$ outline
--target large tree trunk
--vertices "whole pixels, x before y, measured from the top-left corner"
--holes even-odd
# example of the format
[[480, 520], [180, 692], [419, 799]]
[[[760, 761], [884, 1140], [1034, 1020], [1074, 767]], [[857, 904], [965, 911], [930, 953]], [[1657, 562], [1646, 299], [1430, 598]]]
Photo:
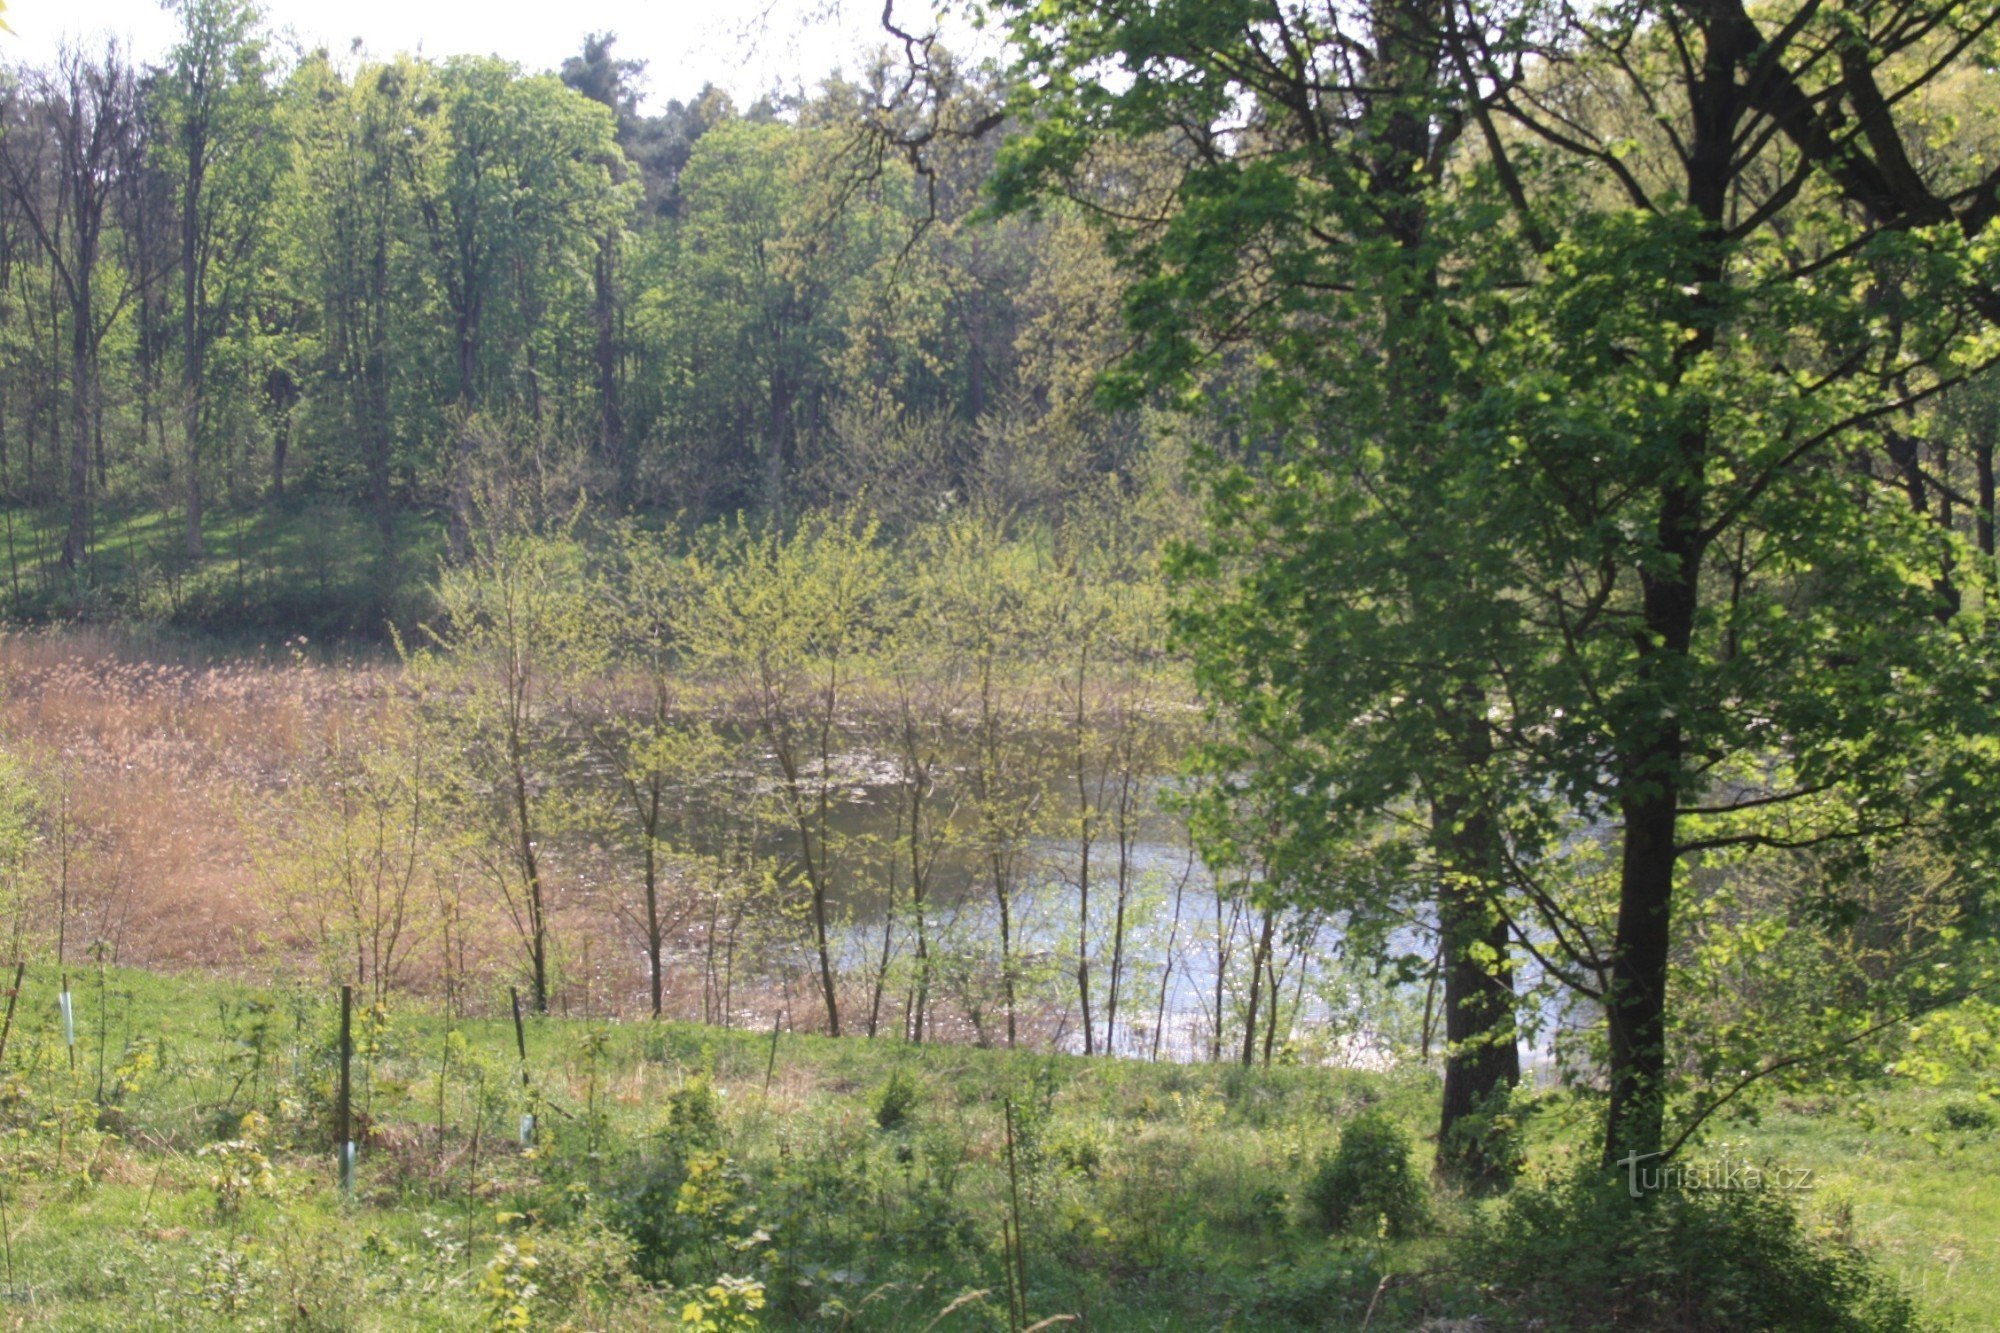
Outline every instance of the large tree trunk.
[[[1603, 1158], [1606, 1165], [1658, 1153], [1663, 1141], [1666, 1056], [1666, 997], [1677, 857], [1677, 828], [1685, 771], [1685, 735], [1675, 714], [1662, 709], [1649, 724], [1636, 726], [1617, 773], [1623, 826], [1619, 901], [1606, 1003], [1610, 1064]], [[1673, 563], [1669, 570], [1640, 576], [1647, 647], [1639, 670], [1643, 696], [1672, 695], [1690, 650], [1697, 607], [1697, 579], [1701, 561], [1699, 480], [1668, 489], [1661, 509], [1660, 544]], [[1695, 432], [1683, 441], [1684, 454], [1697, 459], [1706, 451], [1706, 437]], [[1698, 466], [1684, 475], [1699, 478]]]
[[1504, 1185], [1511, 1176], [1514, 1164], [1491, 1153], [1489, 1143], [1476, 1131], [1479, 1118], [1520, 1081], [1520, 1065], [1514, 1018], [1515, 998], [1508, 926], [1491, 901], [1488, 875], [1496, 832], [1490, 818], [1471, 813], [1460, 822], [1444, 813], [1435, 819], [1448, 864], [1438, 894], [1438, 923], [1443, 942], [1444, 1013], [1446, 1045], [1437, 1159], [1441, 1172], [1460, 1183], [1488, 1187]]
[[[1432, 771], [1432, 849], [1440, 870], [1435, 905], [1442, 942], [1446, 1050], [1437, 1160], [1440, 1172], [1469, 1186], [1498, 1183], [1512, 1166], [1493, 1157], [1471, 1119], [1519, 1081], [1508, 931], [1498, 909], [1503, 829], [1481, 792], [1480, 774], [1493, 758], [1486, 682], [1445, 678], [1431, 681], [1440, 698], [1439, 724], [1450, 739], [1443, 767]], [[1384, 0], [1374, 13], [1377, 67], [1372, 73], [1385, 114], [1375, 140], [1363, 148], [1371, 182], [1381, 197], [1379, 225], [1406, 255], [1411, 282], [1386, 315], [1387, 372], [1406, 415], [1394, 425], [1407, 436], [1388, 447], [1426, 453], [1451, 446], [1443, 436], [1451, 357], [1436, 315], [1444, 300], [1436, 259], [1427, 252], [1432, 223], [1428, 184], [1438, 168], [1437, 127], [1429, 112], [1439, 81], [1441, 12], [1436, 0]], [[1409, 613], [1417, 623], [1451, 623], [1474, 592], [1448, 582], [1440, 586], [1413, 570]]]
[[1631, 1155], [1657, 1155], [1663, 1140], [1666, 1045], [1665, 1014], [1674, 873], [1673, 843], [1677, 818], [1677, 795], [1669, 791], [1628, 801], [1622, 807], [1625, 826], [1621, 862], [1619, 909], [1606, 1007], [1610, 1048], [1609, 1095], [1606, 1117], [1604, 1161], [1610, 1167]]
[[[1660, 1153], [1664, 1140], [1667, 1051], [1667, 1000], [1681, 801], [1690, 779], [1683, 714], [1678, 710], [1690, 668], [1706, 541], [1707, 464], [1713, 425], [1700, 415], [1678, 431], [1673, 464], [1659, 485], [1651, 556], [1639, 569], [1643, 631], [1635, 639], [1640, 661], [1615, 769], [1622, 828], [1619, 899], [1605, 1000], [1610, 1063], [1603, 1152], [1604, 1166]], [[1694, 295], [1685, 317], [1691, 335], [1677, 346], [1673, 362], [1676, 385], [1716, 348], [1724, 315], [1715, 302], [1724, 278], [1722, 256], [1742, 105], [1735, 72], [1749, 51], [1742, 33], [1730, 39], [1710, 33], [1700, 76], [1691, 89], [1694, 132], [1688, 146], [1687, 199], [1704, 224], [1684, 288]]]

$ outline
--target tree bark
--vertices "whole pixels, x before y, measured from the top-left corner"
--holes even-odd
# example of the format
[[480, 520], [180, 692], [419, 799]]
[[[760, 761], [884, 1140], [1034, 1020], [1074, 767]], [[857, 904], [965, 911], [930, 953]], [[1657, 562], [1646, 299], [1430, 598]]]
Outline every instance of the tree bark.
[[[1604, 1164], [1614, 1166], [1631, 1154], [1657, 1154], [1663, 1141], [1666, 1053], [1666, 999], [1677, 861], [1677, 829], [1686, 765], [1684, 729], [1675, 711], [1664, 707], [1633, 726], [1617, 772], [1622, 824], [1619, 901], [1606, 1000], [1610, 1063], [1604, 1142]], [[1644, 642], [1638, 675], [1640, 698], [1673, 697], [1687, 664], [1698, 606], [1697, 581], [1701, 562], [1699, 462], [1708, 447], [1705, 431], [1683, 436], [1684, 481], [1665, 488], [1657, 539], [1671, 566], [1666, 572], [1641, 572]]]
[[[205, 298], [200, 240], [206, 164], [206, 129], [197, 110], [183, 128], [186, 163], [182, 184], [180, 253], [182, 286], [181, 332], [182, 338], [182, 417], [185, 470], [185, 552], [191, 560], [204, 555], [202, 474], [201, 469], [205, 351], [201, 306]], [[202, 91], [197, 87], [193, 99], [199, 107]]]
[[1471, 802], [1454, 796], [1440, 803], [1432, 818], [1442, 871], [1437, 900], [1438, 924], [1443, 946], [1445, 1060], [1438, 1143], [1439, 1170], [1460, 1183], [1485, 1187], [1503, 1186], [1512, 1175], [1512, 1163], [1495, 1157], [1481, 1137], [1471, 1132], [1479, 1117], [1519, 1082], [1520, 1065], [1514, 1018], [1515, 1000], [1508, 925], [1491, 900], [1499, 832], [1493, 819]]
[[629, 466], [625, 456], [625, 428], [620, 397], [618, 357], [616, 267], [617, 235], [608, 231], [599, 237], [593, 268], [596, 379], [598, 403], [598, 447], [600, 458], [613, 476], [618, 503], [626, 502], [630, 483]]
[[60, 559], [63, 569], [73, 571], [80, 567], [88, 555], [90, 524], [90, 479], [89, 472], [93, 422], [97, 393], [97, 369], [90, 333], [93, 316], [89, 294], [90, 277], [86, 269], [73, 304], [71, 422], [72, 431], [67, 461], [65, 490], [67, 523]]

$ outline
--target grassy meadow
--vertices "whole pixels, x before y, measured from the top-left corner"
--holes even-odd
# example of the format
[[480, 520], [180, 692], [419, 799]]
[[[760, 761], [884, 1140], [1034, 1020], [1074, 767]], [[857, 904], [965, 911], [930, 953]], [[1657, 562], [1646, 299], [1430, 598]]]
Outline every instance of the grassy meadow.
[[[1428, 1073], [1169, 1065], [635, 1022], [581, 1015], [527, 1020], [525, 1066], [506, 1017], [452, 1019], [421, 1007], [356, 1014], [351, 1092], [359, 1150], [352, 1196], [341, 1191], [334, 1153], [338, 1004], [323, 988], [262, 991], [227, 980], [83, 967], [71, 975], [76, 1046], [65, 1046], [53, 974], [31, 972], [17, 998], [0, 1095], [8, 1327], [528, 1328], [773, 1327], [905, 1329], [1010, 1327], [1007, 1235], [1018, 1222], [1027, 1322], [1071, 1315], [1085, 1329], [1590, 1327], [1541, 1313], [1488, 1282], [1454, 1243], [1499, 1205], [1433, 1192], [1425, 1225], [1411, 1236], [1327, 1235], [1305, 1203], [1314, 1170], [1356, 1114], [1379, 1110], [1408, 1130], [1422, 1172], [1436, 1089]], [[1982, 1106], [1945, 1090], [1793, 1103], [1720, 1132], [1711, 1152], [1813, 1172], [1804, 1224], [1872, 1250], [1934, 1319], [1977, 1329], [2000, 1301], [2000, 1133]], [[1568, 1097], [1548, 1094], [1529, 1123], [1530, 1175], [1560, 1170]]]

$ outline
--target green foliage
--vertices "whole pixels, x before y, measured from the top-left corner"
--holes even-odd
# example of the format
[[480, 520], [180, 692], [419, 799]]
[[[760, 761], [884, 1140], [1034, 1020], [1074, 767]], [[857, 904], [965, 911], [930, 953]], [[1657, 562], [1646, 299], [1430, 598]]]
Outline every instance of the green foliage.
[[193, 1282], [188, 1293], [203, 1310], [220, 1315], [239, 1315], [255, 1308], [264, 1274], [248, 1250], [231, 1245], [205, 1246], [192, 1270]]
[[1648, 1195], [1635, 1206], [1624, 1181], [1593, 1170], [1520, 1185], [1499, 1211], [1478, 1226], [1470, 1242], [1483, 1278], [1504, 1293], [1509, 1321], [1524, 1326], [1579, 1329], [1617, 1326], [1890, 1333], [1931, 1327], [1908, 1296], [1842, 1238], [1808, 1231], [1787, 1198], [1775, 1190], [1671, 1190]]
[[[1394, 926], [1416, 911], [1438, 922], [1446, 963], [1475, 962], [1511, 990], [1510, 942], [1536, 946], [1546, 976], [1610, 1009], [1605, 1146], [1661, 1147], [1676, 1113], [1693, 1121], [1738, 1097], [1743, 1070], [1845, 1072], [1883, 1054], [1870, 1036], [1981, 986], [1976, 894], [1936, 894], [1937, 880], [1881, 873], [1909, 842], [1958, 825], [1995, 781], [1992, 638], [1992, 487], [1968, 524], [1951, 450], [1980, 451], [1959, 478], [1992, 477], [1977, 398], [1959, 403], [1951, 442], [1932, 400], [1990, 362], [1995, 344], [1993, 216], [1965, 208], [1956, 168], [1903, 171], [1984, 78], [1977, 56], [1954, 51], [1903, 80], [1899, 42], [1808, 5], [1788, 9], [1745, 46], [1741, 16], [1669, 6], [1563, 15], [1580, 39], [1555, 56], [1524, 21], [1481, 13], [1461, 35], [1398, 6], [1004, 3], [994, 5], [1019, 54], [1024, 132], [1002, 150], [996, 189], [1005, 208], [1102, 195], [1108, 162], [1171, 142], [1185, 167], [1173, 181], [1095, 212], [1124, 275], [1132, 346], [1112, 380], [1125, 399], [1164, 392], [1245, 439], [1198, 456], [1210, 523], [1179, 557], [1178, 631], [1219, 722], [1196, 824], [1211, 864], [1242, 866], [1272, 899], [1342, 912], [1350, 947], [1395, 962]], [[1876, 100], [1867, 165], [1905, 181], [1894, 208], [1861, 184], [1838, 129], [1741, 88], [1899, 88]], [[1951, 834], [1953, 870], [1986, 880], [1986, 827]], [[1320, 59], [1365, 64], [1365, 94], [1320, 78]], [[1993, 145], [1982, 128], [1965, 148], [1990, 173]]]
[[263, 1126], [263, 1117], [254, 1111], [245, 1117], [239, 1132], [244, 1136], [204, 1145], [196, 1154], [197, 1159], [207, 1164], [209, 1188], [213, 1191], [215, 1213], [219, 1219], [232, 1219], [241, 1212], [246, 1201], [253, 1198], [269, 1197], [275, 1191], [276, 1181], [270, 1161], [256, 1139]]
[[766, 1305], [764, 1285], [752, 1278], [724, 1275], [704, 1286], [687, 1288], [677, 1294], [678, 1314], [673, 1326], [694, 1333], [747, 1333], [762, 1326], [756, 1314]]
[[1531, 1098], [1521, 1090], [1500, 1087], [1476, 1103], [1473, 1110], [1443, 1131], [1451, 1140], [1440, 1144], [1440, 1155], [1447, 1154], [1466, 1167], [1468, 1176], [1503, 1186], [1513, 1180], [1525, 1160], [1527, 1135], [1525, 1122], [1534, 1107]]
[[[0, 491], [8, 506], [5, 601], [11, 613], [377, 637], [420, 620], [439, 527], [466, 521], [466, 464], [488, 443], [511, 464], [662, 527], [760, 508], [774, 520], [875, 495], [892, 523], [933, 514], [967, 497], [1052, 518], [1078, 486], [1105, 482], [1140, 496], [1165, 475], [1139, 417], [1094, 411], [1091, 381], [1115, 342], [1116, 275], [1074, 211], [1054, 222], [976, 218], [991, 142], [1004, 76], [931, 47], [924, 99], [905, 100], [891, 60], [741, 109], [717, 88], [642, 115], [630, 62], [600, 33], [558, 78], [493, 57], [344, 57], [276, 42], [265, 14], [241, 0], [173, 0], [179, 39], [155, 68], [136, 67], [120, 49], [20, 73], [21, 170], [9, 176], [8, 319], [0, 322], [0, 377], [14, 430], [50, 431], [51, 448], [10, 452]], [[95, 155], [82, 179], [94, 201], [71, 214], [76, 179], [56, 182], [60, 124], [102, 114], [102, 132], [68, 138]], [[18, 317], [34, 290], [58, 302], [45, 338]], [[884, 148], [904, 134], [930, 144], [920, 163]]]
[[1934, 1128], [1941, 1132], [1965, 1133], [1991, 1129], [2000, 1119], [1991, 1104], [1983, 1101], [1966, 1099], [1947, 1101], [1938, 1107], [1933, 1119]]
[[530, 1241], [504, 1241], [482, 1270], [478, 1290], [485, 1304], [483, 1327], [491, 1330], [515, 1330], [532, 1328], [541, 1290], [535, 1275], [540, 1265]]
[[685, 1160], [679, 1153], [670, 1151], [633, 1164], [608, 1194], [605, 1216], [631, 1243], [636, 1271], [650, 1280], [663, 1280], [672, 1273], [672, 1263], [689, 1238], [675, 1207], [688, 1175]]
[[[729, 1303], [704, 1293], [726, 1273], [763, 1287], [765, 1327], [804, 1327], [850, 1315], [856, 1325], [923, 1328], [959, 1292], [993, 1288], [994, 1225], [1012, 1197], [999, 1090], [1009, 1088], [1028, 1135], [1015, 1159], [1033, 1306], [1115, 1330], [1207, 1325], [1221, 1308], [1259, 1330], [1345, 1326], [1414, 1327], [1438, 1318], [1599, 1327], [1584, 1250], [1593, 1235], [1621, 1237], [1617, 1199], [1523, 1211], [1520, 1246], [1498, 1247], [1480, 1217], [1514, 1206], [1442, 1192], [1429, 1202], [1437, 1224], [1403, 1238], [1358, 1211], [1343, 1235], [1290, 1224], [1327, 1126], [1366, 1110], [1408, 1125], [1432, 1114], [1434, 1078], [1297, 1067], [1222, 1069], [795, 1036], [781, 1046], [783, 1104], [757, 1096], [769, 1051], [767, 1032], [547, 1018], [534, 1027], [529, 1062], [548, 1132], [530, 1154], [511, 1144], [521, 1096], [508, 1019], [401, 1008], [387, 1038], [365, 1040], [356, 1089], [375, 1089], [354, 1199], [336, 1190], [324, 1123], [298, 1114], [233, 1118], [231, 1134], [253, 1134], [272, 1184], [246, 1187], [233, 1215], [219, 1211], [213, 1176], [226, 1161], [254, 1177], [257, 1162], [232, 1148], [202, 1156], [188, 1102], [251, 1086], [237, 1053], [265, 1015], [294, 1006], [232, 985], [113, 971], [111, 990], [160, 1052], [156, 1069], [124, 1098], [122, 1138], [95, 1133], [89, 1098], [67, 1099], [69, 1065], [43, 1022], [16, 1026], [0, 1091], [0, 1141], [17, 1279], [52, 1323], [97, 1328], [161, 1313], [238, 1321], [304, 1304], [321, 1323], [464, 1327], [527, 1318], [531, 1326], [658, 1327], [696, 1301], [718, 1318]], [[1752, 1125], [1758, 1157], [1814, 1166], [1819, 1189], [1792, 1234], [1816, 1254], [1851, 1255], [1822, 1235], [1864, 1239], [1931, 1303], [1977, 1326], [2000, 1276], [1994, 1136], [1938, 1127], [1973, 1095], [1964, 1081], [1948, 1089], [1805, 1099]], [[1697, 1271], [1749, 1328], [1767, 1307], [1737, 1296], [1754, 1283], [1818, 1284], [1834, 1297], [1865, 1284], [1802, 1259], [1755, 1215], [1730, 1212], [1676, 1221], [1621, 1249], [1638, 1266], [1600, 1270], [1637, 1312], [1649, 1272], [1659, 1300], [1686, 1301]], [[714, 1086], [716, 1146], [676, 1150], [661, 1096], [601, 1098], [608, 1122], [591, 1158], [580, 1120], [587, 1094], [574, 1038], [601, 1034], [600, 1077], [608, 1088], [645, 1084], [679, 1063]], [[258, 1100], [297, 1106], [326, 1070], [314, 1050], [279, 1043]], [[900, 1069], [924, 1089], [924, 1108], [906, 1132], [882, 1133], [871, 1118], [874, 1095]], [[1531, 1169], [1563, 1162], [1576, 1123], [1560, 1105], [1524, 1124]], [[445, 1049], [452, 1062], [440, 1139], [434, 1072]], [[51, 993], [31, 973], [23, 1011], [47, 1014]], [[301, 1010], [314, 1047], [330, 1013], [324, 1003]], [[497, 1091], [470, 1076], [482, 1061], [498, 1072]], [[381, 1092], [393, 1082], [422, 1090], [398, 1101]]]
[[669, 1144], [681, 1150], [713, 1148], [720, 1142], [722, 1115], [721, 1102], [710, 1075], [702, 1071], [691, 1076], [669, 1096], [666, 1123], [661, 1135]]
[[878, 1127], [886, 1132], [907, 1128], [923, 1099], [922, 1089], [910, 1072], [900, 1067], [892, 1072], [888, 1080], [878, 1089], [873, 1101], [873, 1117]]
[[1369, 1110], [1344, 1124], [1336, 1149], [1321, 1163], [1306, 1187], [1304, 1198], [1314, 1220], [1327, 1230], [1405, 1237], [1418, 1232], [1429, 1220], [1428, 1194], [1411, 1161], [1411, 1144], [1406, 1132], [1387, 1114]]

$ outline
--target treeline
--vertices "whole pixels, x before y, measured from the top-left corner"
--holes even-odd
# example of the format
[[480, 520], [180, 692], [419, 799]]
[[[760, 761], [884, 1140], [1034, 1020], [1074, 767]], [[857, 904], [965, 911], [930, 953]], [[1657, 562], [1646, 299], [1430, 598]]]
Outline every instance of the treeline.
[[[920, 508], [974, 492], [1008, 505], [1048, 505], [1089, 476], [1141, 467], [1149, 438], [1136, 422], [1091, 411], [1092, 378], [1116, 350], [1114, 277], [1095, 237], [1073, 217], [974, 222], [995, 136], [937, 138], [917, 169], [893, 147], [908, 137], [893, 62], [825, 83], [811, 97], [738, 107], [715, 89], [650, 116], [636, 110], [640, 67], [596, 36], [556, 74], [533, 74], [497, 58], [338, 60], [323, 49], [288, 56], [242, 0], [183, 0], [180, 41], [162, 65], [141, 67], [112, 45], [7, 74], [0, 143], [0, 498], [8, 505], [9, 588], [75, 607], [80, 586], [167, 579], [172, 613], [185, 610], [180, 576], [216, 555], [216, 507], [235, 515], [331, 504], [354, 521], [304, 539], [370, 549], [378, 618], [396, 584], [433, 573], [426, 536], [440, 518], [462, 554], [474, 471], [499, 464], [557, 472], [604, 506], [710, 517], [750, 508], [776, 515], [868, 492], [884, 510]], [[1000, 92], [992, 75], [934, 64], [939, 92], [956, 119], [992, 117]], [[108, 550], [109, 518], [155, 515]]]

